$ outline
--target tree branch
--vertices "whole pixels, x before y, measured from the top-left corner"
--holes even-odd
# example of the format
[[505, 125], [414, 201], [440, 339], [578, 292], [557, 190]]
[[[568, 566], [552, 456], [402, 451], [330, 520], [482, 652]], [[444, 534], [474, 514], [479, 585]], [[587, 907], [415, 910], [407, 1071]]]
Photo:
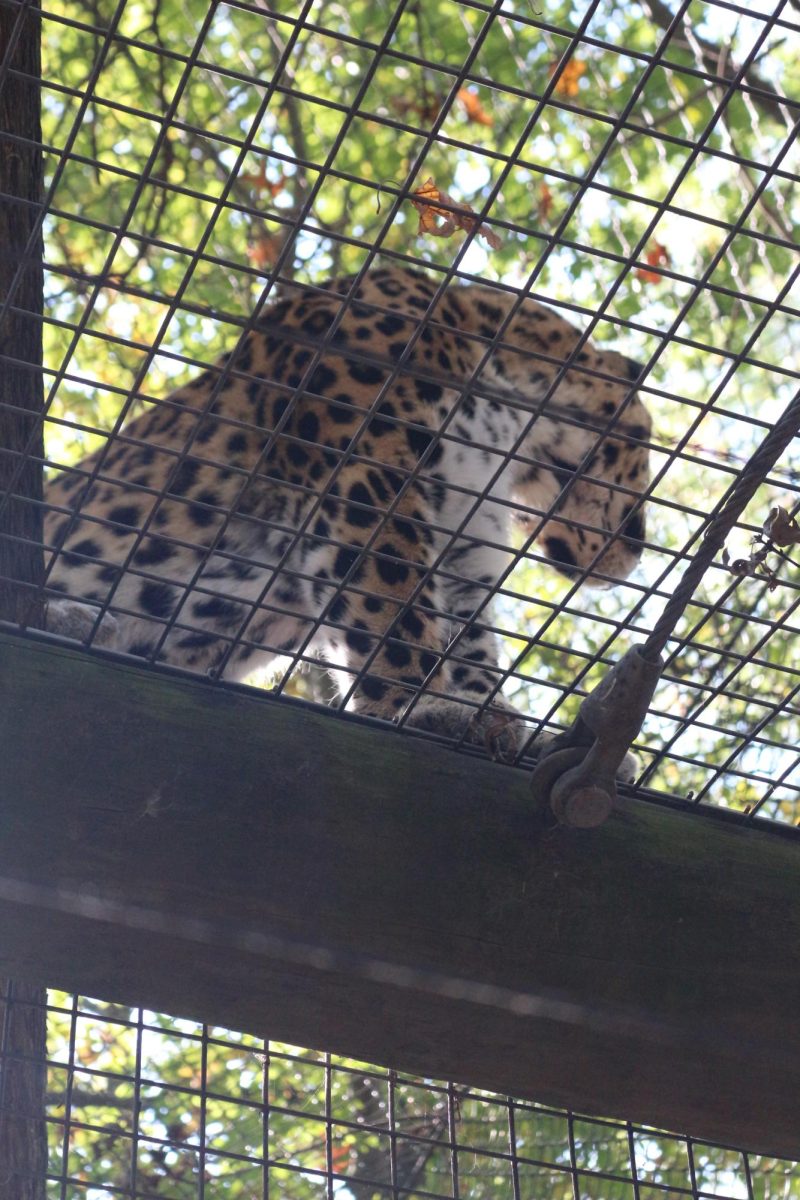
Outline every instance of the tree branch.
[[[674, 44], [693, 53], [703, 70], [727, 83], [735, 79], [740, 68], [729, 56], [727, 46], [721, 47], [697, 34], [685, 20], [680, 20], [671, 38]], [[752, 99], [764, 113], [774, 119], [786, 123], [783, 105], [787, 102], [753, 66], [745, 71], [744, 82], [751, 91]], [[672, 26], [675, 13], [661, 0], [644, 0], [654, 22], [665, 31]]]

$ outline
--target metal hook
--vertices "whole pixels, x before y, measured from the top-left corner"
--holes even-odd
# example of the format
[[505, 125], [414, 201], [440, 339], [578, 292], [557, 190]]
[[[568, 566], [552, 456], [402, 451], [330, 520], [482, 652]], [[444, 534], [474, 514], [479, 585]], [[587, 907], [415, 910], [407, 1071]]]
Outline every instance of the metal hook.
[[582, 828], [596, 827], [607, 819], [617, 795], [616, 782], [630, 746], [640, 730], [664, 664], [662, 659], [646, 657], [641, 646], [636, 644], [614, 665], [596, 688], [583, 699], [577, 719], [569, 730], [555, 737], [545, 748], [533, 772], [532, 783], [535, 794], [545, 796], [560, 824]]

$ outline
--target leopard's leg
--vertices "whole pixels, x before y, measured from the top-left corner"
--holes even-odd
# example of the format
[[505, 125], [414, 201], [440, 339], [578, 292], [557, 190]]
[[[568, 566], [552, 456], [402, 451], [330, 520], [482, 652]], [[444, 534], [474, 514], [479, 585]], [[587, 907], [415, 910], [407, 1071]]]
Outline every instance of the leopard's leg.
[[307, 586], [284, 561], [292, 536], [269, 520], [250, 515], [246, 521], [234, 516], [217, 548], [209, 551], [171, 541], [157, 543], [160, 555], [143, 564], [129, 553], [134, 533], [97, 548], [90, 557], [76, 552], [69, 544], [53, 565], [51, 585], [65, 592], [47, 603], [47, 629], [89, 644], [236, 680], [268, 665], [278, 656], [289, 652], [313, 626]]
[[108, 611], [100, 615], [99, 605], [64, 597], [58, 597], [46, 600], [44, 614], [44, 625], [45, 629], [60, 636], [95, 646], [110, 649], [118, 648], [119, 634], [118, 622]]
[[[454, 740], [486, 741], [486, 729], [473, 725], [480, 704], [453, 681], [449, 665], [442, 662], [448, 633], [440, 578], [431, 571], [437, 552], [430, 529], [424, 485], [409, 486], [391, 516], [386, 515], [364, 472], [355, 466], [342, 473], [341, 491], [344, 496], [357, 495], [365, 507], [357, 509], [340, 501], [341, 520], [331, 526], [331, 536], [339, 545], [315, 556], [316, 589], [322, 601], [319, 641], [325, 644], [325, 654], [346, 704], [357, 712], [425, 728]], [[368, 494], [376, 507], [373, 513], [366, 507]]]
[[497, 542], [498, 532], [494, 527], [486, 533], [486, 542], [475, 537], [473, 521], [473, 536], [455, 539], [444, 555], [441, 570], [443, 604], [450, 620], [448, 644], [448, 677], [453, 692], [471, 704], [470, 740], [485, 743], [495, 757], [507, 760], [513, 759], [524, 740], [524, 728], [520, 714], [500, 693], [504, 673], [498, 663], [499, 646], [498, 635], [492, 623], [491, 598], [497, 582], [510, 560], [509, 554], [490, 545]]

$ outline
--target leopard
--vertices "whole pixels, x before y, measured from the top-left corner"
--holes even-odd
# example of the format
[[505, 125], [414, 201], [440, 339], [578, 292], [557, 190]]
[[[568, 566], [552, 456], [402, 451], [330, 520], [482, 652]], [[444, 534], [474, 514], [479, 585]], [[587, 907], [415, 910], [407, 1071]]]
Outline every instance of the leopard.
[[141, 409], [90, 455], [53, 478], [46, 488], [47, 629], [85, 644], [239, 682], [286, 656], [327, 664], [343, 706], [364, 716], [407, 725], [454, 743], [482, 744], [506, 761], [519, 752], [524, 716], [501, 695], [497, 637], [489, 603], [522, 551], [571, 580], [603, 588], [628, 577], [646, 544], [644, 507], [651, 419], [637, 389], [643, 369], [633, 359], [589, 340], [557, 310], [513, 290], [470, 280], [442, 285], [426, 271], [390, 264], [318, 285], [285, 284], [244, 327], [236, 347], [165, 398], [139, 397]]

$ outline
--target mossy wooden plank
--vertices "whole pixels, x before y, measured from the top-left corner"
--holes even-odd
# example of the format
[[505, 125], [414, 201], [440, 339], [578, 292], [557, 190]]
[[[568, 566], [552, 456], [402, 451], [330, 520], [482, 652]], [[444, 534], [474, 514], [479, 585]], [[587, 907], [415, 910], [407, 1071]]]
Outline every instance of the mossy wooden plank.
[[413, 1071], [605, 1115], [625, 1117], [769, 1153], [800, 1156], [796, 1107], [800, 1070], [796, 1011], [800, 990], [800, 847], [796, 839], [629, 799], [600, 830], [552, 829], [525, 773], [450, 752], [433, 744], [249, 692], [154, 672], [36, 640], [0, 634], [0, 971], [119, 1001], [141, 1004]]

